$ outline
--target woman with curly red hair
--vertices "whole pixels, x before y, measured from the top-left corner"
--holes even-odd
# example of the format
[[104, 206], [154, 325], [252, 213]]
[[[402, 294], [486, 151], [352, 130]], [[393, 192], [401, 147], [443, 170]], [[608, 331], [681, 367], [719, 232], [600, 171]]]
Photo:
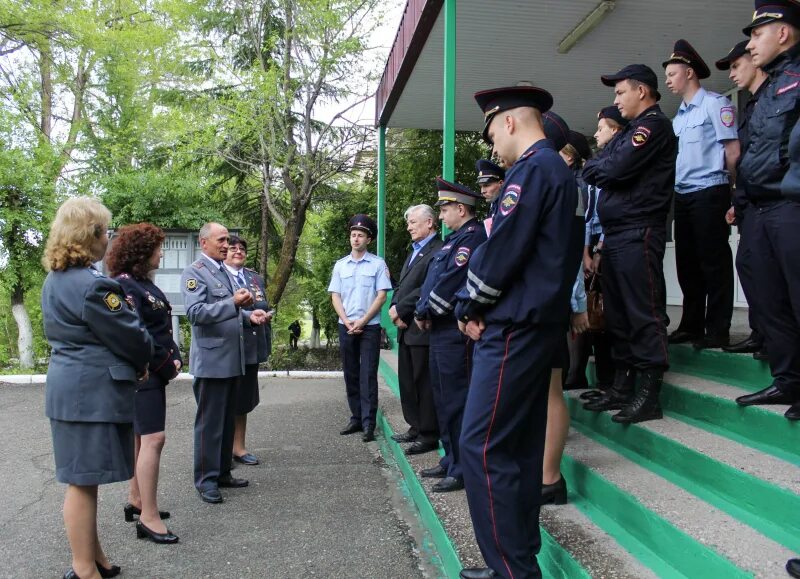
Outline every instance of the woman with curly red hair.
[[178, 537], [169, 531], [162, 520], [170, 517], [169, 512], [157, 510], [157, 493], [160, 459], [165, 440], [166, 400], [165, 387], [170, 380], [176, 377], [182, 365], [178, 347], [173, 340], [171, 325], [171, 308], [166, 296], [153, 282], [153, 274], [158, 269], [162, 255], [162, 246], [165, 236], [162, 230], [148, 222], [121, 227], [118, 231], [106, 260], [107, 269], [123, 288], [127, 303], [136, 310], [154, 343], [154, 353], [149, 362], [149, 378], [137, 387], [134, 399], [134, 420], [136, 464], [134, 476], [130, 481], [128, 504], [124, 508], [125, 519], [130, 522], [138, 515], [136, 527], [138, 538], [148, 538], [159, 544], [178, 542]]

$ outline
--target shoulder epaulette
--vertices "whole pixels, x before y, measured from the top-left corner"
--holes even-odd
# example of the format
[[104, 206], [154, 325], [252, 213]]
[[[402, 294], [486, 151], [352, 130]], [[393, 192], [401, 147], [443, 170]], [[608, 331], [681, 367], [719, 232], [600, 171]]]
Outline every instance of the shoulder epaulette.
[[202, 259], [200, 260], [198, 260], [192, 264], [192, 267], [194, 267], [198, 269], [201, 269], [205, 267], [205, 264]]

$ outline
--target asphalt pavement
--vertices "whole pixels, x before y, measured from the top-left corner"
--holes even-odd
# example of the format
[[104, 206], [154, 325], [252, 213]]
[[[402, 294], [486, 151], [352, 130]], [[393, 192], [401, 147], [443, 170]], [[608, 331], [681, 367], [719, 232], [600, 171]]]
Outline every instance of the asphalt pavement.
[[[122, 509], [127, 497], [127, 482], [100, 486], [98, 515], [101, 540], [110, 560], [123, 568], [123, 577], [169, 578], [188, 577], [239, 577], [410, 578], [436, 576], [436, 570], [420, 559], [415, 514], [406, 506], [394, 469], [384, 462], [375, 443], [364, 444], [358, 435], [340, 436], [338, 432], [348, 419], [342, 379], [313, 379], [268, 378], [261, 381], [261, 404], [248, 416], [248, 448], [263, 461], [259, 466], [238, 466], [233, 474], [251, 480], [246, 489], [223, 489], [225, 503], [216, 506], [201, 502], [192, 484], [192, 433], [195, 405], [189, 381], [176, 382], [167, 388], [167, 441], [162, 459], [159, 507], [172, 513], [167, 526], [181, 538], [179, 544], [162, 546], [136, 538], [134, 524], [124, 522]], [[49, 423], [44, 416], [44, 385], [4, 385], [0, 380], [0, 577], [19, 578], [61, 577], [71, 562], [61, 514], [65, 486], [55, 481]]]

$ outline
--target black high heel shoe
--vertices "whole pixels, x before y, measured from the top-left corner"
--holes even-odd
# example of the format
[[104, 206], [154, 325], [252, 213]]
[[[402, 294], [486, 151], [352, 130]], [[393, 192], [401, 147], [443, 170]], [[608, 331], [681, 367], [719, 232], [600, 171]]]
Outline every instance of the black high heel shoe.
[[112, 564], [111, 568], [107, 568], [103, 567], [100, 563], [96, 561], [96, 566], [100, 575], [103, 579], [107, 579], [118, 576], [121, 571], [121, 567]]
[[[135, 518], [141, 515], [141, 509], [130, 504], [126, 504], [124, 508], [124, 514], [126, 522], [134, 522]], [[166, 511], [159, 511], [159, 515], [162, 520], [171, 518], [170, 512]]]
[[63, 579], [80, 579], [80, 577], [76, 574], [72, 568], [71, 568], [63, 575]]
[[173, 534], [171, 531], [167, 530], [167, 533], [157, 533], [151, 530], [140, 521], [137, 521], [136, 526], [137, 536], [139, 539], [148, 538], [158, 544], [171, 544], [179, 542], [179, 537]]
[[542, 485], [542, 504], [551, 504], [560, 505], [567, 504], [567, 484], [562, 474], [561, 477], [556, 483]]

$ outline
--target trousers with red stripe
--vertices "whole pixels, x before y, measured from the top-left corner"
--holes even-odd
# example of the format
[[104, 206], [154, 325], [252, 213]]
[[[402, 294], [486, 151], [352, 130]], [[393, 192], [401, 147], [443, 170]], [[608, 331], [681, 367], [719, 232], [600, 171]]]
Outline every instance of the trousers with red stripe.
[[536, 558], [541, 545], [539, 518], [549, 382], [553, 359], [562, 343], [566, 328], [560, 323], [520, 327], [488, 325], [474, 349], [473, 367], [460, 440], [464, 479], [471, 517], [477, 540], [487, 565], [502, 577], [517, 579], [542, 577]]

